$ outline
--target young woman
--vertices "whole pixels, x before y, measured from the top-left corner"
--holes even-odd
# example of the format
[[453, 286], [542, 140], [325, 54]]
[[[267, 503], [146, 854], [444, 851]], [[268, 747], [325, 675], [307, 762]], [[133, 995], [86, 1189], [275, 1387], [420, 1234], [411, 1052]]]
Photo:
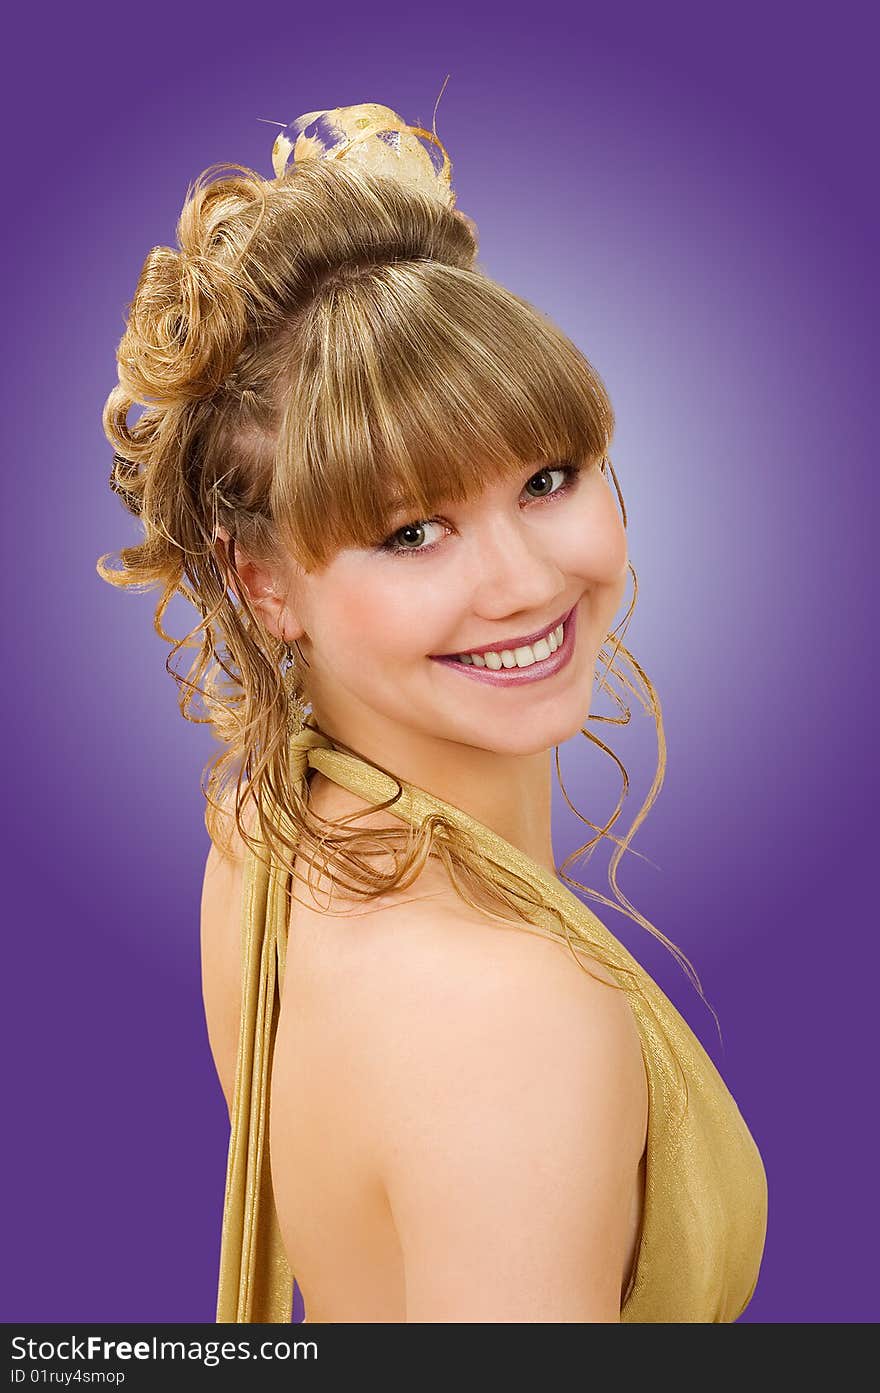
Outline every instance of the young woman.
[[304, 115], [275, 141], [273, 180], [245, 170], [195, 181], [179, 219], [179, 249], [153, 248], [137, 284], [103, 421], [116, 452], [111, 483], [144, 526], [144, 541], [121, 551], [122, 571], [98, 570], [116, 585], [162, 585], [156, 625], [176, 592], [198, 608], [198, 659], [183, 682], [183, 715], [199, 693], [223, 750], [211, 767], [202, 923], [204, 994], [209, 1036], [231, 1120], [217, 1321], [289, 1321], [295, 1274], [309, 1321], [735, 1321], [756, 1285], [767, 1222], [767, 1182], [757, 1146], [713, 1062], [654, 980], [564, 882], [551, 845], [552, 752], [586, 726], [598, 661], [636, 694], [657, 720], [663, 773], [662, 723], [654, 689], [613, 628], [629, 574], [623, 501], [607, 454], [615, 420], [603, 383], [582, 354], [544, 315], [479, 270], [475, 226], [455, 209], [448, 157], [436, 137], [375, 104]]

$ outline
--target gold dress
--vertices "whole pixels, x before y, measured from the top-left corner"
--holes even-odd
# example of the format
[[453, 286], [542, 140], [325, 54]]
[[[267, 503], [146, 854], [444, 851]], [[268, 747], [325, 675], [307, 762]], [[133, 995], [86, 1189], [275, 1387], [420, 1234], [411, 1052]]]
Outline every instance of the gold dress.
[[[749, 1303], [758, 1279], [767, 1228], [767, 1179], [759, 1150], [717, 1068], [687, 1023], [647, 972], [603, 924], [564, 884], [510, 843], [467, 814], [422, 789], [402, 781], [403, 795], [389, 812], [418, 825], [427, 814], [439, 812], [470, 834], [501, 877], [510, 869], [530, 882], [544, 899], [562, 911], [577, 943], [600, 944], [607, 961], [635, 971], [645, 996], [629, 994], [641, 1038], [649, 1091], [645, 1200], [641, 1236], [633, 1275], [621, 1309], [621, 1322], [734, 1322]], [[282, 1243], [273, 1197], [268, 1151], [269, 1079], [286, 953], [289, 869], [272, 860], [271, 870], [246, 848], [242, 917], [242, 1007], [223, 1213], [216, 1321], [221, 1322], [291, 1322], [294, 1279]], [[397, 784], [359, 759], [334, 748], [321, 731], [309, 726], [290, 742], [295, 779], [311, 768], [370, 802], [381, 802], [395, 792]], [[284, 813], [287, 835], [294, 829]]]

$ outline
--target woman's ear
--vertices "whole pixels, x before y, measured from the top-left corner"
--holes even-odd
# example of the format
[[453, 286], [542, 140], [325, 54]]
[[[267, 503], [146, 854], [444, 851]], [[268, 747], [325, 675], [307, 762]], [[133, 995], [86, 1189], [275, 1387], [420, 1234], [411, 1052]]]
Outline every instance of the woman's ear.
[[219, 565], [225, 572], [231, 570], [229, 554], [230, 535], [226, 529], [218, 525], [215, 530], [213, 540], [213, 548]]
[[214, 550], [218, 563], [226, 578], [229, 586], [238, 599], [242, 598], [239, 586], [235, 583], [238, 578], [237, 570], [241, 557], [232, 541], [228, 530], [218, 525], [214, 535]]
[[226, 529], [218, 526], [215, 536], [215, 548], [221, 568], [225, 570], [229, 584], [240, 601], [246, 596], [250, 606], [270, 634], [277, 639], [292, 642], [304, 631], [296, 626], [288, 608], [286, 595], [282, 592], [277, 576], [269, 566], [251, 558], [238, 543], [231, 539]]

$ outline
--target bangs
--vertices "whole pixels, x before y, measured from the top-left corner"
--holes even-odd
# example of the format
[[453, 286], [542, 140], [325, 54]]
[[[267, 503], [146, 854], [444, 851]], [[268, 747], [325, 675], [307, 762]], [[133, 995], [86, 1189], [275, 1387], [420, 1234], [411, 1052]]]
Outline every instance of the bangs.
[[476, 499], [489, 484], [564, 461], [586, 466], [605, 457], [614, 428], [613, 409], [601, 380], [574, 344], [539, 310], [480, 273], [431, 261], [369, 267], [326, 290], [300, 326], [303, 346], [279, 430], [272, 512], [283, 540], [307, 571], [322, 568], [340, 548], [374, 546], [385, 538], [404, 508], [407, 521], [421, 520], [449, 505]]

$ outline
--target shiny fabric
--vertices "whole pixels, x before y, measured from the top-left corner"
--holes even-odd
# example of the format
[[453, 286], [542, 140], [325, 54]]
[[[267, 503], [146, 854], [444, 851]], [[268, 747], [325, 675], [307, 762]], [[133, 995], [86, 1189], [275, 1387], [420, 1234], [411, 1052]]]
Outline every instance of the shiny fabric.
[[[629, 995], [642, 1042], [649, 1092], [645, 1206], [636, 1267], [621, 1309], [621, 1322], [734, 1322], [748, 1305], [758, 1278], [767, 1228], [767, 1180], [759, 1150], [717, 1068], [687, 1023], [646, 971], [582, 901], [544, 868], [468, 814], [416, 786], [403, 783], [403, 795], [391, 812], [418, 825], [429, 813], [438, 812], [470, 834], [500, 879], [511, 870], [531, 882], [546, 904], [562, 910], [577, 942], [600, 947], [608, 964], [636, 972], [645, 996]], [[268, 1142], [269, 1078], [287, 943], [287, 869], [273, 861], [271, 871], [247, 849], [242, 916], [242, 1010], [223, 1214], [217, 1309], [217, 1322], [290, 1322], [294, 1278], [282, 1245], [271, 1185]], [[313, 726], [290, 740], [295, 777], [304, 777], [308, 766], [370, 802], [381, 802], [396, 791], [396, 783], [359, 759], [338, 750]], [[279, 811], [289, 836], [293, 830], [288, 816]]]

